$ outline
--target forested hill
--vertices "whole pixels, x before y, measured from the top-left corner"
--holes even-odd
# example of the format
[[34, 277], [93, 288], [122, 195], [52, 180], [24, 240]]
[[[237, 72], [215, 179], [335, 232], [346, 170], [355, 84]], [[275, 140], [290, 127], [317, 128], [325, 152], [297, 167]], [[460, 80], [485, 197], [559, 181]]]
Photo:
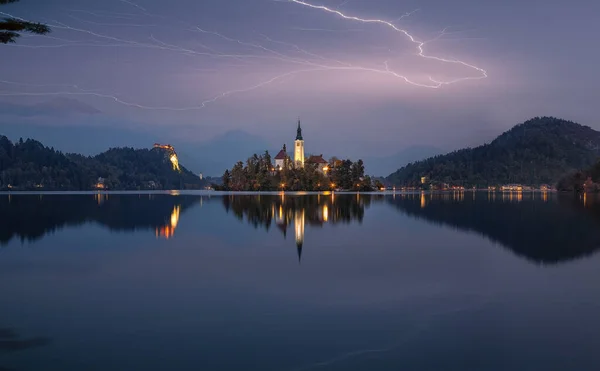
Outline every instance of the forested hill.
[[573, 122], [551, 117], [541, 117], [532, 119], [516, 126], [504, 133], [488, 144], [472, 148], [463, 149], [448, 154], [433, 157], [407, 165], [388, 176], [387, 181], [396, 185], [415, 185], [420, 183], [421, 177], [427, 177], [433, 183], [447, 183], [452, 185], [475, 186], [484, 186], [511, 183], [518, 183], [531, 185], [554, 184], [568, 172], [589, 167], [595, 163], [600, 155], [600, 132]]
[[94, 189], [100, 177], [106, 189], [118, 190], [202, 188], [201, 179], [180, 165], [181, 172], [174, 170], [169, 158], [169, 151], [158, 148], [148, 149], [114, 148], [93, 157], [88, 157], [76, 154], [64, 154], [51, 148], [46, 147], [40, 142], [30, 139], [13, 143], [6, 136], [0, 136], [0, 190], [12, 189], [17, 190], [87, 190]]

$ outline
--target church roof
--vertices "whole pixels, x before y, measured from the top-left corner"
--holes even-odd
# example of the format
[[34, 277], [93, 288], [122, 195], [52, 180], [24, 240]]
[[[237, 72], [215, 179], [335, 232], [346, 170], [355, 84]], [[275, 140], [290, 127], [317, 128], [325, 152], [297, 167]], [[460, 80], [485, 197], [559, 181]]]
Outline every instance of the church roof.
[[315, 156], [317, 155], [312, 155], [305, 161], [308, 163], [323, 164], [327, 164], [328, 162], [321, 156], [323, 155]]
[[296, 139], [297, 140], [303, 140], [302, 133], [301, 125], [300, 124], [300, 120], [298, 120], [297, 134]]
[[287, 157], [287, 153], [282, 149], [282, 151], [281, 149], [277, 155], [276, 155], [274, 159], [277, 160], [281, 160], [286, 158]]

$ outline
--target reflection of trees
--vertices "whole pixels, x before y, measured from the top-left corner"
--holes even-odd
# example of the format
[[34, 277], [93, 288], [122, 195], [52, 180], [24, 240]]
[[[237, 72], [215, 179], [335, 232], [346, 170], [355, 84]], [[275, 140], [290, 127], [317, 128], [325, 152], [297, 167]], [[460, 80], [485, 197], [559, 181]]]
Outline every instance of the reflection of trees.
[[91, 194], [89, 195], [16, 195], [0, 197], [0, 215], [8, 216], [0, 225], [0, 243], [6, 243], [12, 238], [17, 236], [24, 240], [35, 240], [66, 226], [79, 225], [90, 222], [96, 222], [107, 227], [112, 230], [126, 230], [131, 231], [141, 229], [152, 230], [159, 234], [163, 231], [168, 231], [165, 236], [172, 234], [179, 218], [179, 214], [198, 200], [197, 197], [184, 196], [158, 195]]
[[231, 211], [240, 220], [246, 220], [256, 228], [262, 227], [269, 230], [274, 222], [284, 232], [292, 222], [296, 213], [303, 210], [305, 222], [312, 226], [321, 226], [326, 223], [334, 224], [343, 223], [349, 224], [354, 221], [361, 223], [364, 217], [365, 207], [369, 206], [373, 200], [382, 200], [381, 196], [365, 195], [335, 194], [303, 195], [283, 194], [279, 195], [231, 195], [222, 197], [223, 204], [227, 212]]
[[458, 195], [448, 194], [398, 195], [386, 201], [408, 215], [423, 219], [436, 224], [447, 225], [463, 230], [477, 232], [506, 247], [518, 255], [539, 263], [556, 263], [570, 260], [594, 253], [600, 246], [600, 205], [588, 201], [585, 207], [582, 200], [575, 200], [570, 197], [561, 197], [556, 201], [547, 202], [547, 195], [536, 195], [542, 200], [532, 201], [531, 195], [513, 194], [490, 194], [489, 199], [485, 193], [478, 193], [474, 201], [472, 193], [463, 193]]
[[222, 197], [223, 204], [227, 212], [231, 210], [236, 217], [241, 220], [245, 219], [256, 228], [262, 227], [269, 231], [273, 222], [286, 238], [289, 226], [293, 223], [293, 231], [298, 252], [298, 258], [301, 258], [305, 227], [306, 224], [317, 227], [321, 227], [327, 223], [335, 224], [340, 223], [348, 224], [355, 220], [362, 224], [365, 208], [369, 206], [373, 200], [383, 200], [381, 196], [365, 195], [358, 195], [325, 193], [325, 194], [298, 195], [292, 194], [268, 195], [231, 195]]

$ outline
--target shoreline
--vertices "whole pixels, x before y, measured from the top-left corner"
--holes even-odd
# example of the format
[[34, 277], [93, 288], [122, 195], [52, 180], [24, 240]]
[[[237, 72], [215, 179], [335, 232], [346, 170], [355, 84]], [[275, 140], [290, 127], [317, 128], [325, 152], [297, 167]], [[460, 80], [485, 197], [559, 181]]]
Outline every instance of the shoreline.
[[108, 194], [114, 194], [149, 195], [154, 194], [177, 195], [213, 195], [217, 196], [226, 195], [320, 195], [343, 194], [359, 194], [382, 195], [405, 194], [440, 194], [463, 193], [486, 193], [509, 194], [555, 193], [560, 194], [571, 193], [554, 190], [542, 191], [543, 190], [520, 191], [489, 191], [484, 189], [478, 190], [467, 189], [469, 190], [449, 190], [445, 191], [437, 190], [419, 190], [403, 191], [399, 190], [373, 191], [367, 191], [363, 192], [357, 191], [225, 191], [203, 190], [150, 190], [146, 191], [140, 190], [89, 191], [0, 191], [0, 195], [85, 195]]

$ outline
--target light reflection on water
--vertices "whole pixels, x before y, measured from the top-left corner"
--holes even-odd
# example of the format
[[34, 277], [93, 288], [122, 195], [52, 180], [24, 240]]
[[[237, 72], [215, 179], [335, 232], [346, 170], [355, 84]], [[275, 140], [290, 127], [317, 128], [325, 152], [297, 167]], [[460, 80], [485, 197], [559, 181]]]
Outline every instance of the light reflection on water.
[[600, 206], [595, 196], [560, 196], [554, 193], [453, 191], [444, 193], [310, 194], [213, 195], [182, 193], [162, 194], [0, 195], [0, 292], [6, 299], [0, 309], [3, 318], [0, 327], [17, 333], [9, 351], [0, 350], [0, 368], [59, 370], [93, 370], [120, 369], [237, 370], [244, 368], [267, 370], [347, 370], [570, 369], [592, 369], [599, 363], [600, 323], [597, 317], [600, 265]]

